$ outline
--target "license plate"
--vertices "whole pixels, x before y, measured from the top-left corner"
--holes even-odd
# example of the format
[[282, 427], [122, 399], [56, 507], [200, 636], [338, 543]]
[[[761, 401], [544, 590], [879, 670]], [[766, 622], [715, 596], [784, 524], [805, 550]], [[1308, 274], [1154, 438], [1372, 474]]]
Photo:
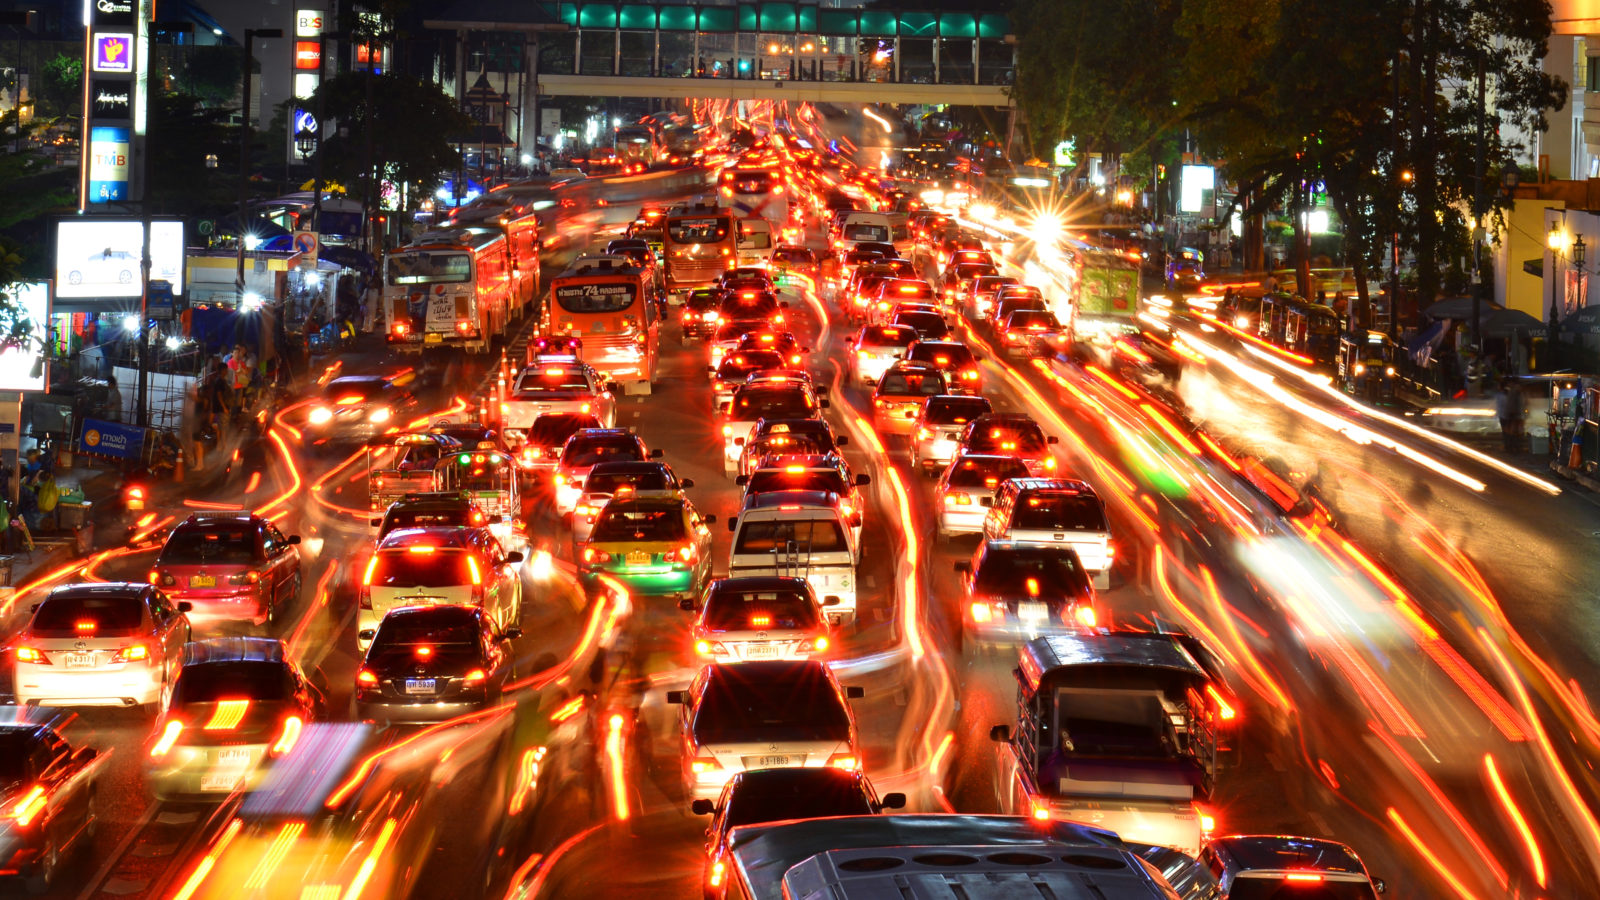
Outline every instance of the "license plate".
[[636, 566], [648, 564], [650, 560], [650, 554], [642, 551], [630, 551], [625, 557], [627, 565]]
[[65, 664], [67, 668], [87, 668], [94, 667], [96, 663], [94, 654], [88, 653], [74, 653], [72, 654], [67, 654]]
[[190, 586], [196, 588], [209, 588], [215, 586], [216, 580], [214, 576], [204, 575], [198, 575], [190, 577]]
[[410, 694], [431, 694], [436, 692], [436, 679], [406, 679], [405, 684], [405, 693]]
[[430, 333], [425, 336], [425, 343], [442, 343], [442, 334], [434, 333]]
[[204, 792], [230, 792], [244, 779], [242, 775], [234, 773], [226, 774], [202, 775], [200, 781], [200, 789]]
[[444, 603], [444, 598], [431, 596], [415, 596], [402, 598], [404, 602], [409, 605], [425, 606], [440, 605]]
[[785, 767], [790, 765], [790, 757], [786, 756], [762, 756], [757, 759], [759, 767]]
[[242, 767], [249, 764], [251, 755], [250, 749], [242, 748], [221, 748], [217, 751], [216, 760], [218, 765], [226, 767]]
[[1018, 614], [1020, 619], [1026, 621], [1045, 621], [1048, 617], [1048, 609], [1045, 603], [1019, 603]]
[[778, 649], [775, 645], [767, 644], [746, 644], [745, 655], [747, 659], [771, 659], [778, 657]]

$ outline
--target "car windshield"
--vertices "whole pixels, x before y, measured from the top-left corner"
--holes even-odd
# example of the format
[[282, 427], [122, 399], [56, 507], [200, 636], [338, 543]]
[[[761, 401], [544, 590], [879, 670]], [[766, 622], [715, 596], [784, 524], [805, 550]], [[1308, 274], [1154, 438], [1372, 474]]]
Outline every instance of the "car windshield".
[[161, 564], [200, 564], [249, 565], [255, 561], [255, 526], [249, 525], [208, 524], [196, 526], [180, 526], [169, 538], [161, 554]]
[[591, 473], [585, 483], [584, 488], [587, 493], [600, 494], [615, 494], [621, 489], [630, 489], [634, 491], [649, 491], [670, 490], [674, 487], [663, 470], [654, 469], [645, 471], [625, 472]]
[[935, 396], [946, 392], [946, 383], [943, 374], [937, 371], [922, 371], [902, 369], [892, 369], [885, 373], [880, 382], [877, 393], [883, 395]]
[[131, 634], [138, 631], [143, 619], [143, 603], [135, 596], [71, 596], [48, 597], [35, 612], [29, 630], [39, 638], [99, 637]]
[[1103, 511], [1097, 498], [1091, 495], [1058, 491], [1036, 491], [1019, 498], [1013, 514], [1012, 527], [1018, 529], [1091, 531], [1100, 532], [1108, 530]]
[[519, 376], [514, 389], [519, 393], [544, 393], [589, 392], [589, 384], [582, 368], [563, 366], [535, 367], [527, 367]]
[[964, 424], [991, 411], [991, 406], [987, 399], [979, 397], [946, 398], [930, 399], [925, 408], [924, 418], [927, 423], [941, 425]]
[[803, 469], [797, 472], [791, 472], [786, 469], [762, 469], [752, 474], [746, 485], [746, 494], [752, 494], [782, 490], [800, 490], [823, 491], [842, 495], [848, 493], [849, 488], [838, 469]]
[[817, 628], [820, 623], [817, 605], [813, 599], [798, 591], [750, 591], [720, 590], [710, 594], [701, 622], [706, 628], [717, 631], [768, 630], [800, 630]]
[[558, 446], [562, 444], [573, 434], [582, 429], [599, 427], [600, 423], [593, 415], [560, 414], [538, 416], [534, 422], [527, 437], [527, 443], [541, 447]]
[[591, 531], [590, 540], [596, 542], [660, 542], [681, 540], [688, 536], [682, 508], [676, 506], [666, 507], [643, 507], [613, 503], [605, 506]]
[[483, 568], [469, 551], [451, 548], [442, 548], [425, 545], [412, 545], [379, 551], [373, 558], [366, 583], [374, 587], [398, 588], [459, 586], [475, 583], [474, 574], [481, 580]]
[[840, 552], [848, 549], [844, 531], [835, 517], [810, 517], [790, 516], [782, 519], [751, 521], [741, 521], [733, 553], [757, 553], [768, 554], [787, 549], [791, 543], [800, 551], [815, 553]]
[[921, 337], [933, 339], [942, 338], [949, 334], [949, 328], [943, 317], [936, 313], [930, 312], [901, 312], [895, 316], [895, 324], [907, 325], [915, 328]]
[[389, 615], [383, 620], [373, 641], [372, 650], [376, 652], [395, 647], [405, 647], [419, 645], [437, 646], [460, 645], [476, 646], [479, 635], [479, 629], [475, 621], [468, 615], [451, 616], [449, 621], [439, 621], [440, 617], [432, 615]]
[[28, 775], [26, 764], [34, 744], [29, 735], [20, 729], [8, 729], [0, 734], [0, 785], [10, 785], [19, 783], [26, 779]]
[[342, 405], [354, 405], [366, 402], [381, 394], [385, 386], [383, 382], [363, 379], [354, 381], [335, 380], [324, 386], [323, 395], [328, 400], [338, 402]]
[[1068, 549], [1049, 547], [1048, 548], [990, 549], [985, 555], [977, 570], [974, 586], [976, 592], [996, 594], [1058, 594], [1068, 592], [1085, 579], [1084, 572], [1074, 552]]
[[787, 672], [780, 678], [747, 676], [738, 666], [727, 666], [708, 686], [694, 717], [693, 734], [700, 743], [848, 740], [850, 732], [848, 714], [834, 686], [819, 673], [797, 678]]
[[605, 461], [639, 461], [645, 459], [645, 455], [637, 440], [630, 435], [608, 438], [589, 438], [569, 441], [561, 457], [561, 465], [571, 467], [586, 467]]
[[1368, 882], [1341, 881], [1326, 880], [1319, 883], [1309, 884], [1302, 881], [1287, 881], [1283, 876], [1253, 877], [1247, 873], [1235, 879], [1228, 895], [1229, 900], [1376, 900], [1375, 892]]
[[882, 327], [864, 329], [861, 333], [858, 345], [863, 348], [905, 348], [920, 337], [914, 329], [908, 326], [886, 326]]
[[429, 527], [463, 527], [471, 525], [471, 509], [463, 504], [455, 507], [434, 507], [422, 509], [412, 509], [402, 508], [391, 510], [384, 524], [384, 534], [397, 529]]
[[889, 242], [891, 238], [889, 226], [873, 223], [858, 223], [845, 224], [842, 230], [843, 240], [853, 241]]
[[974, 453], [1032, 454], [1045, 452], [1047, 442], [1043, 433], [1036, 423], [1023, 423], [1000, 425], [990, 425], [974, 428], [966, 443], [967, 449]]
[[764, 417], [773, 418], [797, 418], [810, 416], [815, 409], [815, 402], [809, 390], [781, 389], [777, 390], [768, 389], [764, 390], [743, 390], [736, 394], [732, 406], [731, 415], [737, 421], [749, 421]]
[[974, 358], [970, 350], [963, 344], [920, 343], [911, 348], [907, 359], [932, 363], [942, 369], [964, 368], [974, 363]]
[[1027, 477], [1028, 473], [1026, 465], [1014, 457], [984, 459], [970, 458], [963, 458], [955, 464], [950, 474], [949, 485], [953, 488], [985, 488], [993, 491], [1001, 482], [1009, 479]]
[[875, 812], [863, 790], [851, 777], [828, 772], [824, 775], [813, 777], [813, 772], [805, 770], [788, 770], [805, 773], [792, 778], [786, 777], [755, 782], [747, 778], [731, 795], [724, 819], [725, 828], [794, 819], [807, 819], [839, 816], [870, 815]]
[[277, 701], [287, 698], [288, 674], [283, 663], [275, 662], [238, 660], [183, 666], [177, 680], [171, 703], [172, 708], [194, 703], [213, 703], [231, 699], [243, 699], [253, 701]]
[[707, 218], [695, 218], [675, 219], [670, 221], [667, 230], [672, 241], [685, 244], [714, 243], [726, 240], [732, 221], [730, 217], [709, 217]]

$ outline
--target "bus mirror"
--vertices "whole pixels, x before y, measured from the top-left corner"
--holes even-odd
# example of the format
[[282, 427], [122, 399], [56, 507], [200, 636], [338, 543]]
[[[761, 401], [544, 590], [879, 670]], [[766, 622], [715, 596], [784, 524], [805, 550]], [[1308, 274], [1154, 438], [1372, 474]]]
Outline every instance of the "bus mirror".
[[738, 516], [728, 518], [728, 529], [731, 533], [737, 531]]
[[686, 701], [686, 691], [679, 690], [667, 691], [666, 699], [669, 704], [683, 705]]
[[1047, 443], [1052, 445], [1060, 443], [1057, 436], [1052, 435], [1047, 437]]
[[864, 687], [852, 685], [845, 687], [846, 699], [859, 699], [864, 698], [865, 692]]
[[649, 451], [649, 459], [657, 459], [662, 458], [664, 451], [660, 448], [656, 448]]
[[684, 479], [679, 482], [680, 489], [686, 490], [694, 488], [695, 482], [691, 479]]
[[715, 807], [713, 801], [706, 799], [697, 799], [692, 802], [691, 808], [692, 812], [697, 815], [712, 815], [715, 811]]
[[990, 730], [989, 734], [992, 741], [999, 743], [1005, 743], [1010, 741], [1011, 737], [1011, 730], [1009, 725], [999, 724], [993, 726]]

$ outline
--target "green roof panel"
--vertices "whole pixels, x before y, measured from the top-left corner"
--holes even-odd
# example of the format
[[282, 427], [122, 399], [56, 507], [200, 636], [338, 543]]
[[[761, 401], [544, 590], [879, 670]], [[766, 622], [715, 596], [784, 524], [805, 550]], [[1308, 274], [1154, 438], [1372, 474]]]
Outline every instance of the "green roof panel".
[[705, 6], [699, 8], [699, 30], [706, 32], [730, 33], [735, 31], [736, 11], [733, 7], [715, 6]]
[[752, 3], [742, 3], [737, 6], [738, 24], [738, 30], [742, 32], [759, 32], [759, 14], [758, 7]]
[[1002, 38], [1009, 34], [1014, 33], [1008, 15], [992, 13], [983, 13], [978, 16], [977, 35], [982, 38], [995, 39]]
[[697, 30], [696, 8], [692, 6], [676, 5], [664, 5], [659, 8], [659, 28], [663, 30], [692, 32]]
[[614, 5], [605, 3], [588, 3], [581, 6], [578, 17], [578, 26], [585, 28], [617, 28], [617, 9]]
[[657, 13], [658, 7], [652, 5], [632, 4], [626, 4], [621, 7], [620, 14], [620, 27], [624, 29], [653, 30], [657, 29]]
[[760, 5], [760, 31], [766, 33], [791, 33], [796, 31], [798, 18], [795, 3], [767, 2]]
[[917, 11], [904, 11], [899, 14], [899, 32], [900, 36], [925, 37], [935, 37], [937, 26], [937, 18], [934, 13]]
[[816, 12], [816, 32], [821, 35], [838, 36], [855, 36], [858, 32], [857, 11], [852, 9], [839, 9], [819, 8]]
[[861, 10], [859, 14], [860, 22], [860, 31], [861, 35], [890, 37], [895, 36], [898, 30], [898, 25], [896, 13], [888, 11], [876, 10]]

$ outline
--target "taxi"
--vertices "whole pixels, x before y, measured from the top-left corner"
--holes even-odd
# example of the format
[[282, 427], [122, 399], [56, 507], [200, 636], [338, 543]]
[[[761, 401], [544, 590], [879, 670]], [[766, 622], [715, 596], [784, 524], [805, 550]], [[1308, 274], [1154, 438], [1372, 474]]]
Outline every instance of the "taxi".
[[874, 428], [880, 435], [908, 435], [914, 432], [916, 419], [926, 399], [948, 393], [945, 375], [936, 366], [926, 363], [898, 360], [886, 370], [873, 393], [872, 402]]
[[801, 660], [823, 656], [831, 647], [831, 636], [822, 605], [804, 579], [780, 577], [743, 577], [714, 580], [701, 598], [684, 598], [679, 608], [699, 612], [691, 633], [696, 655], [712, 662], [742, 662], [762, 660]]
[[373, 641], [379, 623], [390, 610], [405, 606], [456, 605], [482, 608], [502, 629], [516, 625], [521, 617], [521, 579], [514, 564], [522, 562], [521, 552], [505, 552], [496, 538], [484, 528], [430, 528], [398, 529], [384, 538], [366, 564], [357, 593], [357, 636], [359, 649], [364, 653]]
[[963, 453], [1010, 455], [1022, 461], [1027, 468], [1030, 475], [1038, 477], [1055, 475], [1059, 464], [1049, 448], [1058, 443], [1057, 436], [1047, 436], [1033, 419], [1026, 414], [1014, 413], [990, 413], [968, 423], [959, 435], [958, 442]]
[[967, 423], [993, 411], [990, 402], [982, 396], [947, 394], [927, 398], [914, 421], [910, 449], [911, 464], [929, 476], [936, 476], [957, 454], [959, 433]]
[[172, 530], [148, 575], [149, 582], [165, 591], [176, 602], [190, 604], [189, 620], [198, 624], [222, 620], [244, 620], [259, 626], [276, 622], [278, 612], [294, 602], [301, 589], [300, 535], [285, 536], [271, 520], [246, 512], [194, 513]]
[[696, 598], [710, 580], [712, 539], [708, 526], [715, 523], [716, 516], [702, 515], [684, 497], [613, 498], [600, 512], [578, 554], [580, 582], [590, 591], [597, 589], [601, 572], [621, 581], [633, 596], [666, 596], [675, 599]]
[[787, 380], [782, 382], [767, 381], [739, 386], [730, 401], [721, 429], [724, 446], [723, 458], [725, 474], [732, 476], [737, 470], [744, 442], [749, 438], [757, 422], [765, 418], [820, 418], [820, 410], [828, 406], [828, 400], [817, 398], [811, 384], [797, 380]]
[[978, 359], [967, 345], [958, 341], [942, 340], [920, 340], [910, 346], [906, 359], [931, 364], [943, 372], [952, 393], [981, 394], [983, 385], [981, 370]]
[[859, 384], [876, 385], [890, 366], [896, 361], [904, 359], [910, 346], [921, 338], [911, 326], [891, 325], [866, 325], [846, 341], [852, 352], [849, 357], [852, 379]]
[[588, 539], [589, 532], [606, 505], [614, 498], [647, 497], [682, 497], [685, 491], [695, 486], [692, 479], [678, 479], [668, 464], [654, 461], [601, 462], [591, 469], [572, 517], [572, 535], [574, 544], [580, 544]]
[[841, 435], [835, 435], [831, 426], [822, 419], [764, 419], [758, 421], [754, 429], [743, 445], [738, 466], [738, 474], [747, 475], [754, 471], [769, 454], [841, 454], [841, 448], [848, 444], [848, 437]]
[[1040, 310], [1018, 310], [1011, 313], [997, 331], [1001, 352], [1009, 356], [1050, 357], [1068, 348], [1070, 341], [1068, 332], [1052, 312]]
[[1014, 456], [995, 454], [963, 453], [959, 451], [940, 477], [935, 493], [938, 503], [937, 536], [942, 542], [955, 535], [981, 533], [988, 511], [1001, 484], [1010, 479], [1028, 477], [1030, 473], [1025, 464]]

